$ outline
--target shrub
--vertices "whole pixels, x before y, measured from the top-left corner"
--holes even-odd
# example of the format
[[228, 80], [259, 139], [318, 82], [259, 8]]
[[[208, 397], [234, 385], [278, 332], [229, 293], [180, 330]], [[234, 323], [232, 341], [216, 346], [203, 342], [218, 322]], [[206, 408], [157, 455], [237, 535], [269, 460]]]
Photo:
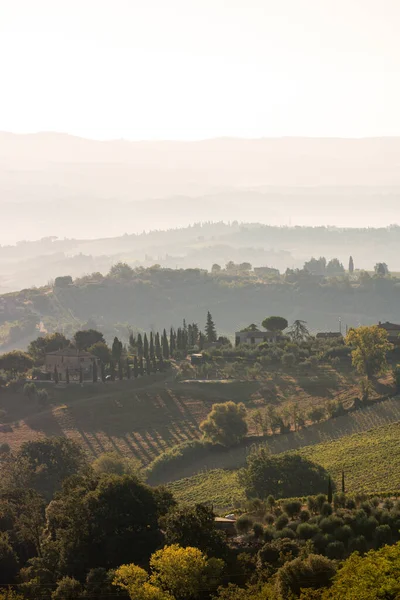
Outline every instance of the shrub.
[[346, 504], [346, 498], [345, 494], [343, 492], [339, 493], [335, 493], [333, 497], [333, 502], [335, 510], [339, 508], [345, 508]]
[[319, 529], [317, 525], [308, 523], [301, 523], [297, 528], [297, 534], [300, 539], [305, 540], [312, 539], [319, 531]]
[[214, 404], [211, 411], [206, 420], [200, 424], [200, 429], [203, 433], [204, 438], [214, 443], [221, 444], [224, 446], [231, 446], [239, 443], [247, 433], [246, 410], [243, 403], [235, 404], [233, 401], [220, 404]]
[[320, 466], [296, 454], [271, 455], [267, 448], [261, 446], [248, 455], [246, 468], [241, 471], [239, 477], [248, 497], [255, 497], [264, 498], [270, 493], [282, 497], [298, 497], [326, 489], [327, 483], [327, 475], [325, 470]]
[[251, 528], [253, 524], [253, 522], [251, 518], [246, 515], [242, 515], [237, 519], [236, 524], [236, 529], [239, 534], [244, 534], [248, 533]]
[[299, 558], [287, 563], [278, 570], [276, 582], [276, 590], [280, 598], [289, 598], [292, 594], [296, 597], [300, 597], [300, 593], [303, 588], [311, 588], [316, 589], [328, 586], [336, 571], [335, 564], [327, 558], [318, 555], [310, 554], [304, 561]]
[[345, 544], [349, 543], [348, 542], [351, 538], [353, 534], [351, 527], [348, 525], [343, 525], [343, 526], [336, 529], [334, 534], [337, 540], [341, 541]]
[[331, 559], [341, 559], [344, 557], [345, 553], [345, 547], [343, 543], [343, 542], [337, 540], [328, 544], [325, 551], [327, 557]]
[[264, 531], [263, 538], [265, 542], [269, 542], [273, 540], [274, 538], [275, 532], [273, 528], [268, 527], [264, 529]]
[[266, 513], [264, 519], [265, 523], [269, 525], [273, 524], [275, 518], [273, 514], [269, 512], [270, 513]]
[[324, 502], [321, 507], [320, 512], [321, 515], [324, 516], [328, 516], [332, 514], [333, 510], [331, 504], [327, 502]]
[[353, 538], [349, 540], [348, 548], [350, 553], [357, 552], [361, 553], [362, 554], [366, 553], [368, 549], [368, 545], [366, 540], [364, 536], [363, 535], [359, 535], [359, 536]]
[[286, 527], [289, 521], [288, 516], [285, 514], [283, 514], [277, 518], [275, 524], [275, 526], [277, 530], [281, 530]]
[[309, 511], [305, 509], [304, 509], [300, 511], [299, 517], [302, 522], [308, 522], [311, 516]]
[[263, 537], [264, 529], [263, 525], [260, 523], [254, 523], [253, 525], [253, 529], [254, 537], [257, 539], [259, 539]]
[[303, 504], [299, 501], [287, 501], [283, 503], [283, 508], [284, 510], [290, 518], [293, 518], [300, 513], [302, 505]]
[[375, 539], [376, 545], [378, 548], [382, 546], [391, 544], [392, 542], [392, 533], [391, 529], [389, 525], [380, 525], [376, 528], [375, 533]]
[[294, 539], [296, 538], [296, 535], [294, 531], [288, 527], [283, 528], [283, 529], [276, 531], [275, 535], [275, 539], [283, 538]]
[[296, 361], [296, 357], [294, 353], [290, 352], [286, 353], [285, 352], [282, 356], [282, 365], [288, 368], [293, 367]]

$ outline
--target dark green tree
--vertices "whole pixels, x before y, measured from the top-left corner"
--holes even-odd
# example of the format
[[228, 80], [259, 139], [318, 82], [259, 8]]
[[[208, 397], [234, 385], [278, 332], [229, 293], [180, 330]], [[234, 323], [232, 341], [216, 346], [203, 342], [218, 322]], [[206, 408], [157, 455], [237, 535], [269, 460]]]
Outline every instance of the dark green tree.
[[148, 340], [146, 332], [144, 335], [143, 350], [143, 356], [146, 361], [149, 356], [149, 345]]
[[79, 373], [79, 380], [80, 384], [82, 384], [84, 380], [84, 378], [82, 366], [80, 366]]
[[267, 318], [262, 321], [262, 326], [266, 329], [274, 334], [275, 340], [278, 334], [288, 327], [288, 322], [285, 318], [277, 316], [272, 316]]
[[34, 489], [40, 493], [47, 499], [51, 499], [55, 491], [59, 490], [62, 484], [65, 479], [82, 471], [85, 472], [88, 467], [86, 458], [84, 452], [78, 444], [67, 438], [61, 437], [55, 438], [47, 438], [39, 441], [25, 442], [21, 447], [15, 458], [17, 464], [26, 469], [27, 481], [26, 487]]
[[157, 332], [155, 336], [155, 356], [159, 361], [162, 355], [162, 351], [161, 347], [160, 336], [158, 332]]
[[106, 380], [106, 377], [105, 366], [103, 362], [100, 363], [101, 371], [101, 379], [104, 384]]
[[137, 339], [137, 354], [141, 359], [143, 356], [143, 343], [142, 336], [139, 332]]
[[144, 362], [143, 357], [140, 357], [139, 366], [139, 373], [142, 377], [144, 374]]
[[34, 360], [36, 364], [42, 364], [44, 361], [46, 353], [53, 352], [68, 347], [71, 342], [62, 334], [58, 332], [44, 336], [40, 336], [29, 344], [28, 349], [28, 353]]
[[171, 326], [170, 333], [170, 356], [173, 357], [175, 353], [176, 345], [176, 337], [175, 332]]
[[152, 362], [152, 370], [156, 375], [157, 371], [157, 361], [156, 357], [153, 357]]
[[150, 337], [149, 350], [149, 354], [150, 360], [154, 360], [153, 359], [155, 355], [154, 341], [154, 337], [153, 332], [150, 332]]
[[215, 325], [211, 314], [209, 310], [207, 313], [207, 317], [205, 331], [206, 338], [208, 343], [216, 342], [217, 340], [217, 334]]
[[170, 354], [169, 347], [168, 339], [165, 327], [163, 331], [162, 342], [162, 353], [164, 358], [167, 359], [168, 359]]
[[69, 369], [67, 366], [66, 371], [66, 384], [69, 384], [70, 382], [70, 378]]
[[113, 342], [112, 349], [112, 356], [113, 360], [117, 363], [120, 361], [122, 353], [123, 347], [123, 345], [121, 341], [116, 337], [115, 337]]
[[126, 362], [126, 375], [128, 380], [130, 380], [131, 376], [131, 372], [129, 360], [127, 357]]
[[5, 371], [9, 373], [14, 377], [29, 370], [33, 365], [33, 361], [32, 357], [24, 352], [17, 350], [15, 350], [4, 354], [0, 356], [0, 369]]
[[89, 347], [88, 351], [102, 362], [105, 364], [109, 363], [111, 359], [111, 352], [109, 348], [105, 342], [96, 342], [93, 346]]
[[104, 337], [102, 333], [96, 330], [92, 329], [77, 331], [74, 336], [74, 342], [76, 347], [81, 350], [88, 350], [88, 348], [92, 346], [98, 342], [105, 342]]
[[227, 553], [227, 547], [221, 534], [215, 527], [215, 516], [211, 508], [202, 504], [197, 504], [193, 506], [183, 506], [173, 507], [161, 521], [163, 531], [165, 532], [165, 541], [166, 545], [178, 544], [182, 547], [196, 547], [209, 556], [221, 557]]
[[59, 382], [59, 376], [57, 368], [57, 367], [55, 364], [53, 378], [55, 384], [57, 385]]
[[123, 378], [123, 369], [122, 362], [120, 359], [118, 362], [118, 379], [121, 381]]
[[135, 337], [132, 332], [131, 332], [129, 336], [129, 351], [134, 354], [135, 352], [136, 354], [137, 346], [137, 341]]
[[134, 374], [135, 380], [138, 376], [139, 372], [138, 359], [136, 355], [134, 357]]
[[352, 274], [354, 273], [354, 263], [353, 258], [354, 257], [350, 256], [349, 261], [349, 273]]

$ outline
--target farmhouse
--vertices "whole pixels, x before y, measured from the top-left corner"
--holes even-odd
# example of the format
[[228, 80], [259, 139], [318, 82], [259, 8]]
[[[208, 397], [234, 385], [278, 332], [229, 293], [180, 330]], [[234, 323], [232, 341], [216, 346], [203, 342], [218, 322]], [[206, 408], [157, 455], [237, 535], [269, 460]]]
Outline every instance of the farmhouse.
[[263, 342], [272, 342], [277, 336], [272, 332], [267, 331], [263, 331], [256, 329], [247, 329], [235, 333], [235, 342], [236, 346], [240, 344], [250, 344], [254, 345], [259, 344]]
[[378, 326], [386, 331], [388, 335], [388, 340], [392, 343], [397, 344], [395, 345], [400, 345], [400, 325], [388, 322], [383, 323], [379, 322]]
[[65, 348], [49, 353], [47, 353], [45, 359], [45, 368], [47, 372], [53, 372], [56, 366], [58, 372], [61, 374], [66, 372], [67, 368], [70, 374], [77, 372], [82, 368], [83, 372], [88, 372], [92, 370], [94, 362], [97, 362], [97, 358], [88, 352], [72, 348]]
[[340, 339], [343, 337], [341, 332], [320, 332], [316, 334], [316, 338], [319, 339], [333, 339], [337, 338]]

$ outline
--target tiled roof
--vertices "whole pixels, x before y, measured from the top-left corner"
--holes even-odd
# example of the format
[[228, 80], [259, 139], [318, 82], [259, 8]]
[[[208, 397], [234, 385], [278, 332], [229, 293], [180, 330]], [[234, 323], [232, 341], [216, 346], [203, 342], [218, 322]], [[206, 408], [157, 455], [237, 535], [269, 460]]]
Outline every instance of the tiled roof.
[[94, 358], [94, 356], [90, 353], [86, 351], [82, 350], [78, 350], [74, 348], [67, 348], [61, 349], [51, 352], [47, 353], [47, 355], [68, 356], [87, 357]]

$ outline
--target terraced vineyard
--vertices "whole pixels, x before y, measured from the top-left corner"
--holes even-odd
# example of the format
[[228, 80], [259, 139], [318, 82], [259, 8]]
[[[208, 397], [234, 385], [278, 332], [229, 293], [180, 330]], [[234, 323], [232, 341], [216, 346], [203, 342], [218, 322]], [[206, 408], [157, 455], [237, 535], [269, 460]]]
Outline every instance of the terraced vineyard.
[[[298, 453], [307, 458], [322, 465], [331, 475], [338, 488], [340, 488], [342, 468], [345, 472], [346, 490], [351, 493], [363, 492], [370, 493], [387, 492], [400, 493], [400, 421], [367, 431], [343, 437], [338, 440], [316, 444], [299, 449]], [[177, 499], [183, 502], [211, 502], [218, 506], [234, 506], [235, 502], [244, 498], [244, 491], [240, 486], [238, 479], [238, 471], [218, 469], [202, 473], [168, 484], [169, 489], [174, 493]]]

